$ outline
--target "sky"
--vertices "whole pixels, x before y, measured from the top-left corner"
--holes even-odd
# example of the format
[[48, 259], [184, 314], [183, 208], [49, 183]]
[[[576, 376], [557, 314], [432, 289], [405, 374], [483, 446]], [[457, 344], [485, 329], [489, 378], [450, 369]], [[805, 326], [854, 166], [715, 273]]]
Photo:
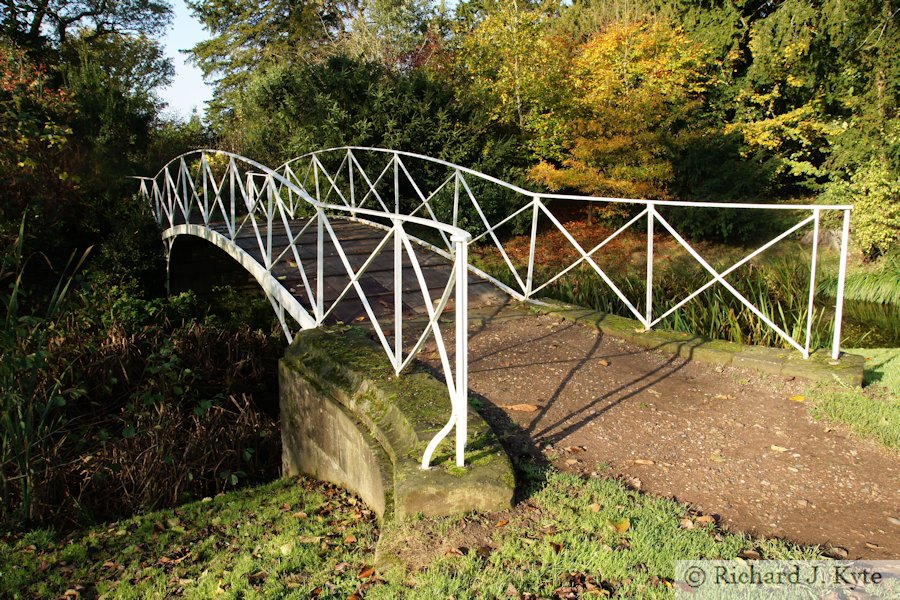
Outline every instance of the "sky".
[[160, 95], [164, 101], [168, 103], [167, 113], [188, 119], [195, 108], [202, 119], [206, 109], [206, 102], [212, 97], [211, 89], [203, 82], [202, 73], [198, 68], [186, 63], [186, 56], [178, 51], [191, 48], [200, 41], [208, 39], [208, 34], [199, 22], [193, 18], [183, 0], [172, 0], [175, 15], [173, 25], [164, 40], [166, 55], [174, 60], [175, 76], [172, 84], [161, 90]]

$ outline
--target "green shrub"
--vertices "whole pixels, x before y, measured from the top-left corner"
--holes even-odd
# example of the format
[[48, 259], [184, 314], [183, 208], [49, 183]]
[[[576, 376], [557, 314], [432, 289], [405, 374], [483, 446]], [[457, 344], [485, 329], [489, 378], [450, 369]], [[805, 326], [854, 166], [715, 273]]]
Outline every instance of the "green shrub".
[[822, 202], [838, 204], [853, 204], [852, 223], [853, 236], [865, 255], [870, 258], [881, 256], [897, 246], [900, 239], [900, 176], [882, 161], [875, 159], [855, 172], [849, 181], [839, 181], [832, 183], [821, 197]]

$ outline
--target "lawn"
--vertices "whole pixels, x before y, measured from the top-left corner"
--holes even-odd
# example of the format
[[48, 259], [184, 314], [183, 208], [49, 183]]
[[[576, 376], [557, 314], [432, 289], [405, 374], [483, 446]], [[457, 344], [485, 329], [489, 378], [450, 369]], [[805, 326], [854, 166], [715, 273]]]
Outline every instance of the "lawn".
[[373, 516], [353, 495], [303, 478], [286, 480], [66, 535], [40, 530], [18, 536], [8, 535], [0, 541], [0, 597], [107, 597], [128, 598], [169, 596], [192, 598], [222, 597], [369, 598], [501, 597], [512, 591], [554, 598], [571, 587], [577, 598], [590, 592], [617, 597], [671, 597], [676, 558], [813, 558], [820, 553], [778, 541], [759, 541], [717, 530], [712, 518], [694, 514], [674, 501], [640, 494], [607, 477], [582, 478], [551, 469], [528, 476], [529, 496], [512, 511], [435, 519], [416, 519], [386, 526], [381, 554], [385, 568], [373, 571], [377, 530]]
[[814, 416], [841, 423], [849, 427], [857, 435], [875, 440], [888, 448], [900, 449], [900, 348], [882, 349], [851, 349], [846, 351], [865, 357], [864, 389], [821, 385], [809, 390], [807, 395], [811, 399]]

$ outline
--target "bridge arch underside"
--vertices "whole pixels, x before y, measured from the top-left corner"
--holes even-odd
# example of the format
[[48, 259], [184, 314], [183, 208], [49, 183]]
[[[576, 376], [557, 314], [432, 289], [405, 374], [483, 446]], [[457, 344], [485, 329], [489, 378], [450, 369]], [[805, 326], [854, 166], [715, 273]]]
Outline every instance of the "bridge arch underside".
[[[286, 332], [290, 337], [290, 330], [295, 329], [297, 325], [304, 329], [315, 327], [315, 320], [299, 302], [281, 284], [275, 275], [266, 268], [237, 242], [214, 230], [201, 225], [183, 224], [165, 230], [161, 236], [167, 245], [167, 266], [171, 278], [172, 258], [176, 240], [190, 238], [204, 240], [222, 251], [237, 263], [241, 269], [252, 277], [272, 304]], [[287, 315], [292, 319], [293, 323], [287, 323]], [[216, 265], [221, 265], [221, 261], [216, 261]]]

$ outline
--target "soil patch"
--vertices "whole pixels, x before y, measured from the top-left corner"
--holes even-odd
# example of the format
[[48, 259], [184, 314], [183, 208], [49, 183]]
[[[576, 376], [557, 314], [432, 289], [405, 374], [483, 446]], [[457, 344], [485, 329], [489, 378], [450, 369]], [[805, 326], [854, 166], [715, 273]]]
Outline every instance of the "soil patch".
[[538, 453], [561, 469], [582, 474], [604, 474], [622, 478], [639, 490], [689, 503], [693, 509], [716, 516], [718, 523], [726, 529], [803, 543], [845, 549], [850, 558], [886, 559], [900, 556], [900, 513], [900, 464], [897, 453], [853, 436], [845, 428], [811, 418], [806, 401], [799, 401], [805, 382], [701, 363], [641, 349], [587, 327], [508, 306], [469, 332], [469, 389], [484, 399], [485, 413], [512, 454]]

